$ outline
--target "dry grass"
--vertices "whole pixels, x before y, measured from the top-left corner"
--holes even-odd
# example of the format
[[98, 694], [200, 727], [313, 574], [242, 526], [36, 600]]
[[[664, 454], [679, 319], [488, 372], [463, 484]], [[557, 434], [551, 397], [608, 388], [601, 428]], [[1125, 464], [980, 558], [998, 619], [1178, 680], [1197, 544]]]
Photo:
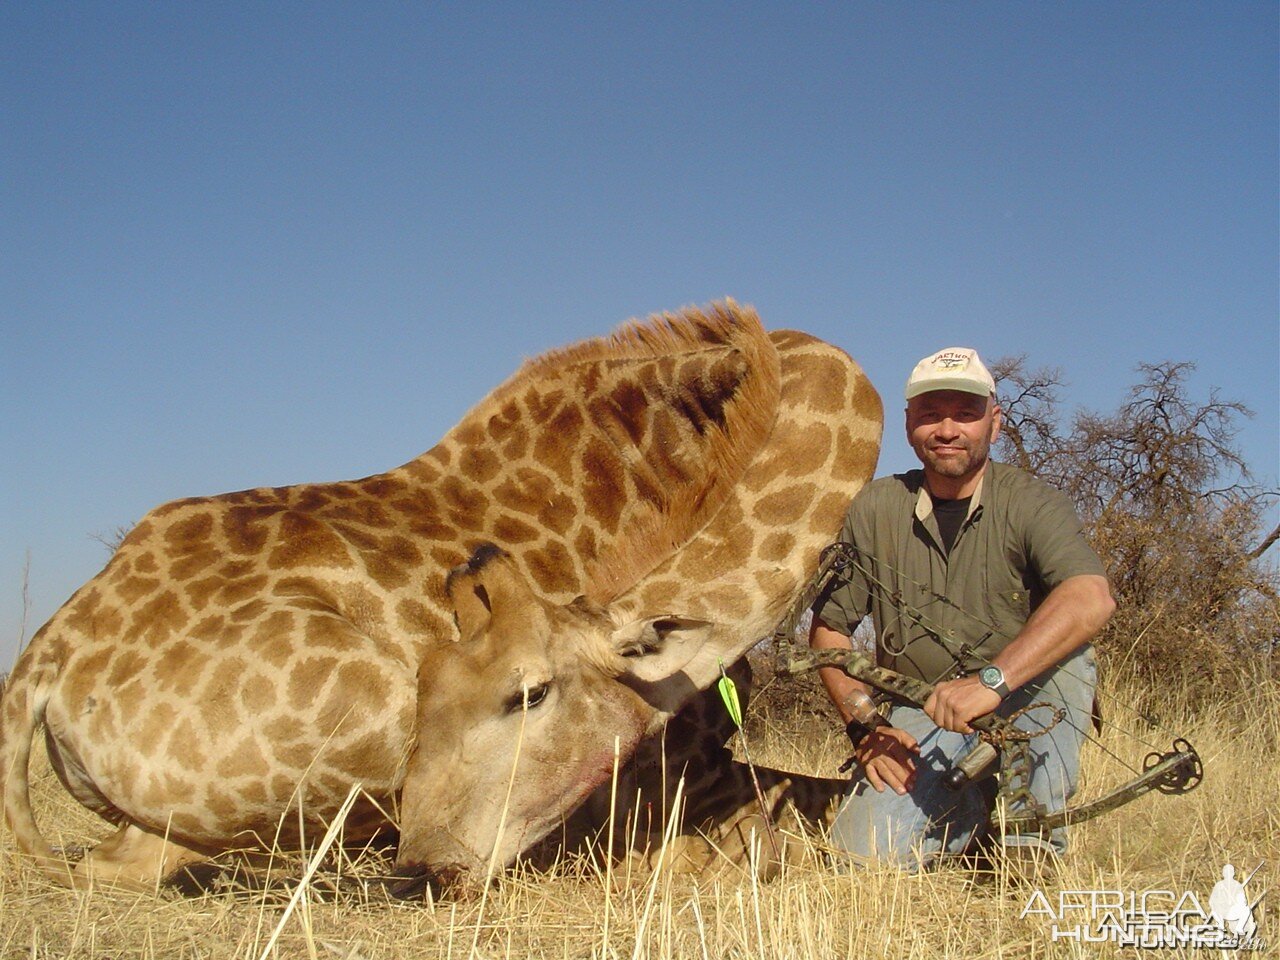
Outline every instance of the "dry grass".
[[[154, 958], [468, 958], [475, 957], [668, 958], [1027, 957], [1120, 955], [1115, 948], [1052, 943], [1043, 918], [1018, 919], [1029, 892], [1000, 874], [984, 877], [957, 867], [919, 875], [885, 868], [843, 874], [815, 861], [793, 866], [781, 880], [767, 884], [722, 880], [699, 883], [672, 877], [617, 884], [592, 869], [565, 869], [549, 875], [516, 872], [494, 885], [484, 898], [466, 902], [404, 905], [353, 889], [332, 895], [333, 867], [325, 866], [302, 885], [303, 864], [284, 864], [286, 879], [256, 891], [241, 889], [193, 898], [73, 892], [52, 886], [20, 862], [6, 833], [0, 843], [0, 958]], [[1182, 798], [1148, 797], [1076, 829], [1064, 872], [1044, 889], [1053, 897], [1059, 889], [1192, 890], [1204, 899], [1228, 860], [1246, 871], [1265, 858], [1261, 884], [1275, 889], [1275, 866], [1280, 859], [1280, 693], [1272, 684], [1246, 703], [1189, 716], [1173, 704], [1161, 719], [1165, 727], [1188, 735], [1204, 756], [1207, 776], [1200, 789]], [[780, 720], [751, 742], [756, 761], [829, 773], [842, 751], [835, 735], [805, 732]], [[35, 771], [40, 821], [55, 844], [85, 844], [104, 833], [103, 825], [67, 797], [45, 765]], [[1101, 749], [1090, 746], [1085, 761], [1086, 790], [1095, 793], [1124, 775]], [[1104, 745], [1139, 767], [1146, 748], [1112, 730]], [[1265, 901], [1259, 931], [1273, 944], [1280, 941], [1280, 926]], [[347, 873], [375, 872], [384, 866], [373, 860], [344, 867]]]

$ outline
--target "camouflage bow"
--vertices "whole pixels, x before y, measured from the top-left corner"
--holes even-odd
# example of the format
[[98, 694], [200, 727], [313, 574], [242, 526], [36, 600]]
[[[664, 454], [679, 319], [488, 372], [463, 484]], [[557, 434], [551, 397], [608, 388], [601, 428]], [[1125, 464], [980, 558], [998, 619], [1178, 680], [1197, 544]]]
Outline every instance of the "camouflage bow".
[[[1001, 755], [1000, 795], [1009, 814], [997, 817], [994, 824], [1002, 833], [1021, 833], [1030, 829], [1045, 832], [1066, 824], [1086, 820], [1115, 809], [1153, 790], [1168, 794], [1182, 794], [1196, 787], [1203, 778], [1203, 767], [1197, 752], [1185, 738], [1176, 738], [1170, 751], [1148, 753], [1139, 776], [1094, 800], [1057, 811], [1045, 811], [1030, 793], [1030, 752], [1025, 733], [1017, 729], [1010, 720], [996, 713], [970, 721], [983, 740], [998, 748]], [[857, 651], [800, 649], [795, 640], [795, 630], [804, 611], [809, 609], [834, 576], [858, 565], [853, 547], [838, 541], [824, 550], [818, 568], [773, 636], [779, 668], [791, 675], [829, 665], [897, 699], [922, 708], [933, 691], [933, 684], [878, 666], [871, 654]]]

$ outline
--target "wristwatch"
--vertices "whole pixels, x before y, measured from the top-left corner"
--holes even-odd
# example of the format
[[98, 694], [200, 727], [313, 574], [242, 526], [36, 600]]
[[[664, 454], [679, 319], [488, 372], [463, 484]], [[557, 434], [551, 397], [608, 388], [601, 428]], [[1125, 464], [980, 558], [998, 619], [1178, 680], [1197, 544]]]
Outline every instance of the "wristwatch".
[[978, 672], [979, 682], [985, 687], [994, 691], [1003, 699], [1009, 695], [1010, 691], [1001, 668], [993, 664], [988, 664]]

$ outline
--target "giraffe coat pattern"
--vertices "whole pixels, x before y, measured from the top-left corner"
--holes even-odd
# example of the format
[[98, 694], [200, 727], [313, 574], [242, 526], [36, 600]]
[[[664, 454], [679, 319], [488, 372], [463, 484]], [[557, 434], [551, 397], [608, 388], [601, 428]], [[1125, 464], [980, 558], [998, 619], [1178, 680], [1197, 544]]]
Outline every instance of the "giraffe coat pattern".
[[[297, 807], [312, 828], [334, 815], [356, 782], [368, 796], [347, 821], [351, 836], [374, 829], [398, 806], [404, 863], [473, 874], [506, 862], [545, 833], [608, 775], [616, 738], [624, 755], [715, 678], [715, 662], [735, 659], [772, 627], [839, 526], [848, 500], [874, 471], [881, 424], [880, 401], [854, 362], [835, 348], [797, 332], [765, 333], [753, 311], [729, 302], [629, 323], [614, 334], [530, 360], [423, 456], [390, 471], [355, 481], [264, 489], [177, 501], [154, 510], [133, 529], [105, 569], [76, 593], [33, 638], [15, 668], [0, 706], [0, 762], [6, 818], [21, 848], [55, 877], [68, 875], [31, 817], [27, 775], [31, 738], [42, 721], [55, 772], [75, 798], [121, 828], [76, 870], [135, 883], [225, 848], [291, 842]], [[499, 843], [494, 790], [528, 782], [508, 817]], [[546, 696], [546, 722], [527, 704], [531, 683], [545, 687]], [[486, 542], [501, 548], [481, 564], [463, 565]], [[519, 715], [523, 740], [500, 721]]]

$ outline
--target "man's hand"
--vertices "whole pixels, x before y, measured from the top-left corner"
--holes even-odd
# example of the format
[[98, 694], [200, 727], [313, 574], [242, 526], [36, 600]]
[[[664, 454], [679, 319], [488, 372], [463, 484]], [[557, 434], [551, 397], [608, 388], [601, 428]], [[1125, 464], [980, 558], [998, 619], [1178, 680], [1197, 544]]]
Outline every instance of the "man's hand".
[[918, 743], [908, 732], [895, 727], [886, 725], [878, 727], [869, 734], [854, 751], [855, 758], [862, 767], [867, 780], [877, 792], [883, 792], [887, 785], [900, 795], [905, 795], [914, 785], [916, 774], [915, 758], [919, 751]]
[[1000, 694], [982, 685], [976, 675], [969, 675], [961, 678], [936, 684], [932, 694], [925, 703], [923, 709], [939, 728], [966, 734], [974, 732], [969, 721], [993, 712], [1001, 702]]

